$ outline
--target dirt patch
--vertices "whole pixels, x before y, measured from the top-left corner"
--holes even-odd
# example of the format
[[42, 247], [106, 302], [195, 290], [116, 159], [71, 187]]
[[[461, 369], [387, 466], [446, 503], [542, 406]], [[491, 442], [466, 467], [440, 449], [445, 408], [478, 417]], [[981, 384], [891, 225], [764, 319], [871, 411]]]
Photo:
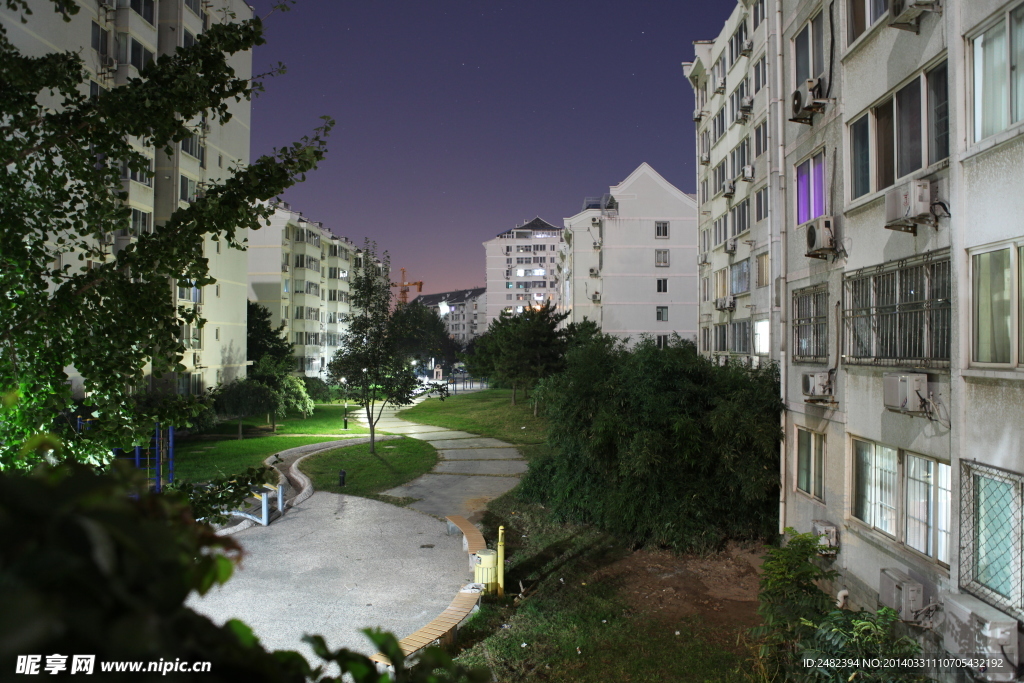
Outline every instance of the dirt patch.
[[732, 544], [721, 552], [710, 556], [676, 555], [667, 551], [649, 550], [637, 551], [599, 571], [593, 578], [610, 580], [619, 584], [619, 595], [628, 602], [633, 612], [669, 623], [696, 622], [723, 628], [732, 634], [759, 624], [756, 609], [761, 556], [765, 553], [763, 547]]

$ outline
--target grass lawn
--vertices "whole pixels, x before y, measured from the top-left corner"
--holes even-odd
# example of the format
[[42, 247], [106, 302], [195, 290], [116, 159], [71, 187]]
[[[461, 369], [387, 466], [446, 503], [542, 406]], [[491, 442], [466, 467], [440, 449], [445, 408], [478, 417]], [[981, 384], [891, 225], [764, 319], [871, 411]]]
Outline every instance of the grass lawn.
[[[436, 450], [426, 442], [409, 438], [376, 442], [376, 454], [369, 453], [369, 444], [362, 444], [334, 449], [307, 458], [299, 464], [300, 470], [311, 478], [315, 490], [347, 494], [371, 498], [397, 504], [407, 504], [415, 499], [404, 499], [378, 495], [383, 491], [408, 482], [431, 470], [439, 460]], [[343, 469], [347, 471], [346, 487], [338, 487], [338, 472]]]
[[[353, 404], [348, 405], [349, 423], [348, 430], [343, 429], [343, 420], [345, 412], [345, 406], [341, 404], [317, 404], [313, 415], [305, 418], [296, 413], [277, 420], [277, 434], [368, 434], [368, 430], [354, 422], [353, 417], [361, 409]], [[267, 421], [265, 416], [255, 416], [242, 419], [244, 434], [249, 434], [254, 432], [270, 434], [271, 425]], [[238, 420], [231, 420], [219, 424], [209, 432], [214, 434], [237, 435]]]
[[217, 476], [228, 475], [243, 472], [250, 467], [258, 467], [270, 455], [290, 448], [333, 440], [327, 437], [282, 437], [267, 436], [239, 440], [229, 439], [214, 441], [200, 441], [178, 442], [175, 446], [175, 473], [178, 480], [205, 481]]
[[534, 417], [532, 403], [523, 399], [520, 391], [515, 407], [511, 405], [512, 390], [498, 389], [489, 389], [450, 397], [442, 401], [433, 397], [399, 413], [399, 417], [424, 424], [439, 426], [503, 440], [518, 445], [525, 458], [531, 460], [547, 452], [546, 436], [547, 420], [542, 416]]

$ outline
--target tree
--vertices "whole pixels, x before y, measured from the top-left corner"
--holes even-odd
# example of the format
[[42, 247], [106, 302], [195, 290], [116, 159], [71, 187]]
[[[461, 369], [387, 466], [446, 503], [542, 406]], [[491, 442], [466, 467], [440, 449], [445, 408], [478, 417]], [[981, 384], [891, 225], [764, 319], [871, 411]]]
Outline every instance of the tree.
[[[168, 282], [181, 278], [202, 287], [213, 282], [200, 248], [208, 235], [227, 243], [229, 248], [241, 248], [245, 229], [259, 229], [272, 209], [267, 203], [316, 167], [325, 155], [324, 138], [333, 124], [328, 118], [313, 135], [238, 169], [225, 180], [114, 255], [105, 252], [103, 238], [131, 224], [121, 180], [121, 163], [143, 175], [150, 173], [148, 161], [132, 143], [172, 153], [174, 145], [194, 135], [194, 123], [204, 114], [225, 124], [231, 117], [227, 101], [248, 99], [262, 87], [260, 77], [241, 79], [228, 64], [227, 57], [264, 43], [262, 22], [256, 18], [235, 23], [215, 23], [196, 37], [194, 45], [160, 57], [142, 69], [142, 78], [90, 98], [85, 64], [77, 54], [66, 52], [33, 57], [20, 54], [0, 30], [0, 289], [0, 394], [15, 392], [22, 398], [0, 423], [0, 469], [33, 466], [43, 456], [33, 451], [23, 455], [18, 445], [49, 430], [62, 437], [64, 457], [94, 464], [109, 460], [111, 448], [141, 441], [154, 421], [183, 425], [200, 406], [179, 402], [164, 402], [146, 413], [130, 398], [150, 370], [154, 376], [185, 369], [181, 363], [185, 348], [178, 335], [182, 324], [202, 324], [192, 307], [179, 307], [168, 295]], [[73, 403], [65, 369], [71, 365], [82, 376], [92, 412], [101, 418], [88, 433], [76, 434], [69, 410]], [[9, 11], [31, 14], [27, 0], [1, 0]], [[67, 17], [80, 9], [78, 3], [54, 0], [52, 6]]]
[[370, 431], [370, 452], [375, 454], [375, 428], [385, 407], [389, 404], [401, 406], [410, 404], [418, 389], [419, 385], [402, 343], [411, 336], [411, 330], [406, 327], [406, 317], [392, 311], [392, 293], [389, 280], [390, 260], [386, 251], [378, 258], [375, 244], [367, 240], [361, 254], [363, 267], [356, 271], [350, 287], [351, 302], [354, 312], [350, 319], [349, 327], [341, 341], [341, 347], [328, 365], [328, 376], [332, 383], [346, 385], [350, 396], [364, 407]]
[[216, 410], [219, 415], [238, 419], [238, 439], [243, 439], [243, 419], [248, 416], [270, 414], [275, 413], [281, 401], [280, 396], [274, 390], [262, 383], [250, 378], [233, 381], [220, 389], [216, 393]]
[[247, 356], [249, 360], [257, 361], [268, 355], [277, 360], [286, 360], [291, 364], [293, 350], [284, 333], [285, 322], [276, 328], [272, 327], [271, 312], [265, 307], [252, 301], [247, 301]]
[[423, 366], [432, 358], [449, 367], [455, 362], [459, 343], [451, 338], [443, 320], [436, 311], [416, 301], [404, 305], [398, 305], [393, 314], [395, 328], [400, 331], [397, 343], [399, 352]]

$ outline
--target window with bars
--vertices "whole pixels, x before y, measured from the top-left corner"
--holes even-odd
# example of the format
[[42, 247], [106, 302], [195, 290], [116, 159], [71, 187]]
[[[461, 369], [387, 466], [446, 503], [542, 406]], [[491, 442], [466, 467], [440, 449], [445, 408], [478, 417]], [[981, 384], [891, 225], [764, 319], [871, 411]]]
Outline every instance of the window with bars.
[[828, 352], [828, 295], [827, 286], [818, 286], [793, 292], [793, 305], [794, 360], [816, 362], [827, 362]]
[[950, 357], [951, 323], [951, 293], [950, 262], [948, 252], [943, 252], [858, 271], [847, 276], [844, 285], [845, 356], [847, 362], [886, 365], [948, 364]]

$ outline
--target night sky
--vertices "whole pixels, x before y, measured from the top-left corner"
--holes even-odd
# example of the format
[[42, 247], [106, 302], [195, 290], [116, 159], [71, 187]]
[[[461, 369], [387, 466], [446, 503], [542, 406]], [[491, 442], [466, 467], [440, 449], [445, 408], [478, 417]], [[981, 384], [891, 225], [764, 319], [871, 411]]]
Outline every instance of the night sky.
[[[360, 244], [368, 236], [390, 252], [395, 279], [404, 266], [410, 280], [424, 280], [426, 293], [485, 285], [483, 241], [538, 215], [556, 225], [579, 211], [585, 196], [602, 194], [645, 161], [683, 191], [694, 192], [693, 97], [679, 64], [693, 59], [692, 40], [715, 38], [735, 4], [732, 0], [599, 1], [527, 0], [511, 3], [472, 1], [300, 0], [289, 13], [274, 13], [266, 20], [267, 44], [254, 51], [254, 73], [282, 61], [288, 73], [266, 81], [266, 91], [253, 102], [252, 156], [295, 141], [318, 125], [321, 114], [338, 121], [329, 139], [327, 162], [284, 196], [296, 210]], [[261, 16], [266, 16], [271, 0], [251, 0]]]

